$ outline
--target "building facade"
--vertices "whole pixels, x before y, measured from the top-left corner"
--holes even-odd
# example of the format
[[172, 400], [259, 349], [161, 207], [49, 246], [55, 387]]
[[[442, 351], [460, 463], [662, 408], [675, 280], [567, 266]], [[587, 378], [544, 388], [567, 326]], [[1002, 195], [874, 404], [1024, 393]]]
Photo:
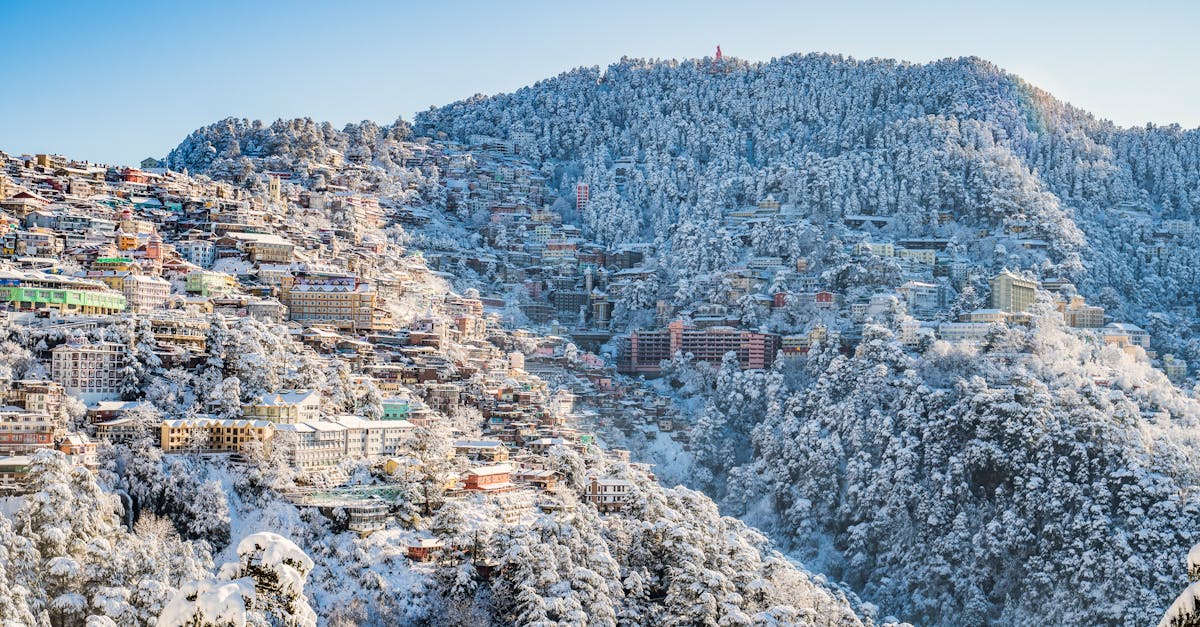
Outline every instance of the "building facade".
[[51, 379], [62, 386], [66, 393], [80, 398], [86, 401], [109, 400], [118, 397], [121, 391], [121, 371], [125, 365], [126, 346], [111, 341], [79, 344], [67, 343], [54, 348], [51, 352]]
[[32, 272], [0, 271], [0, 303], [5, 304], [10, 311], [28, 311], [51, 310], [63, 315], [83, 314], [88, 315], [109, 315], [123, 311], [126, 307], [126, 297], [96, 281]]
[[729, 327], [717, 326], [701, 329], [676, 321], [669, 324], [666, 329], [655, 331], [634, 331], [619, 340], [618, 371], [631, 374], [659, 374], [661, 361], [671, 359], [676, 352], [692, 356], [693, 360], [717, 364], [721, 363], [726, 353], [734, 352], [742, 369], [763, 369], [771, 366], [781, 345], [779, 336], [736, 329]]
[[990, 283], [991, 291], [991, 307], [1010, 313], [1018, 313], [1026, 311], [1034, 302], [1039, 285], [1037, 281], [1024, 278], [1006, 270], [991, 279]]

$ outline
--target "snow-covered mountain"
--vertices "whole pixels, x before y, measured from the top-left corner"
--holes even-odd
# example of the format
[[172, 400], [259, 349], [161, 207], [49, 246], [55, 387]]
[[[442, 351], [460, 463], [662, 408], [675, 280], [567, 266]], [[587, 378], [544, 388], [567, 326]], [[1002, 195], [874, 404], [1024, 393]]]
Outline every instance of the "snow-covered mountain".
[[[603, 70], [584, 67], [509, 94], [475, 98], [419, 113], [414, 126], [422, 134], [441, 132], [463, 141], [473, 134], [506, 137], [529, 132], [539, 153], [593, 186], [592, 201], [581, 219], [586, 231], [602, 241], [669, 240], [692, 223], [717, 222], [726, 210], [769, 196], [797, 205], [814, 223], [859, 214], [890, 216], [889, 236], [956, 235], [980, 257], [995, 257], [994, 264], [1032, 267], [1075, 280], [1083, 292], [1102, 294], [1130, 315], [1192, 303], [1198, 290], [1195, 250], [1173, 250], [1170, 260], [1135, 254], [1152, 239], [1144, 227], [1121, 219], [1120, 209], [1137, 208], [1161, 218], [1194, 218], [1200, 203], [1200, 131], [1170, 126], [1123, 129], [1069, 105], [980, 59], [965, 58], [920, 65], [884, 60], [859, 61], [831, 55], [788, 56], [768, 63], [623, 60]], [[1030, 254], [1017, 248], [996, 252], [995, 241], [974, 237], [981, 229], [994, 233], [1006, 227], [1020, 229], [1026, 238], [1049, 241], [1046, 253]], [[616, 194], [613, 164], [624, 156], [636, 163]], [[958, 228], [939, 226], [939, 213], [950, 213]]]
[[[629, 330], [652, 320], [657, 299], [683, 310], [711, 299], [723, 273], [754, 255], [804, 260], [835, 290], [864, 297], [902, 277], [894, 265], [852, 259], [842, 251], [843, 223], [855, 222], [866, 237], [881, 240], [937, 238], [970, 268], [975, 282], [957, 293], [956, 312], [978, 307], [983, 278], [1005, 267], [1069, 281], [1113, 318], [1142, 324], [1154, 338], [1154, 349], [1200, 363], [1196, 298], [1200, 291], [1200, 243], [1194, 225], [1200, 211], [1200, 131], [1168, 127], [1121, 128], [1065, 103], [982, 60], [971, 58], [918, 64], [798, 54], [768, 62], [623, 60], [607, 68], [580, 68], [509, 94], [474, 98], [420, 113], [413, 123], [349, 125], [342, 131], [306, 120], [265, 124], [230, 119], [192, 133], [168, 158], [169, 166], [240, 182], [257, 168], [303, 166], [305, 185], [323, 185], [328, 164], [344, 156], [395, 179], [450, 217], [436, 172], [402, 167], [412, 155], [411, 137], [429, 137], [422, 146], [478, 143], [480, 137], [506, 138], [544, 174], [560, 196], [555, 206], [601, 246], [652, 243], [644, 296], [618, 306], [613, 331]], [[675, 363], [660, 385], [691, 409], [688, 461], [679, 474], [816, 570], [840, 579], [885, 612], [919, 624], [1146, 624], [1174, 597], [1184, 570], [1177, 562], [1200, 529], [1200, 463], [1195, 456], [1200, 410], [1193, 393], [1173, 385], [1156, 369], [1066, 328], [1045, 300], [1031, 309], [1031, 324], [995, 330], [978, 348], [931, 341], [901, 349], [897, 318], [866, 325], [851, 354], [839, 354], [833, 341], [820, 345], [799, 364], [761, 372]], [[496, 238], [463, 239], [486, 220], [434, 222], [453, 231], [413, 234], [446, 249], [496, 244]], [[768, 197], [791, 209], [749, 230], [730, 229], [728, 215]], [[760, 319], [741, 311], [741, 323], [799, 330], [804, 324]], [[573, 208], [577, 183], [588, 183], [591, 199], [576, 213]], [[629, 448], [651, 454], [637, 436]], [[481, 271], [480, 283], [501, 282]]]
[[[509, 94], [467, 100], [420, 114], [414, 124], [419, 134], [531, 136], [537, 150], [567, 176], [591, 183], [592, 200], [580, 218], [585, 233], [605, 242], [660, 241], [664, 264], [677, 279], [742, 258], [736, 244], [724, 261], [694, 233], [719, 231], [722, 215], [771, 195], [816, 225], [858, 214], [891, 217], [877, 238], [938, 237], [955, 239], [964, 255], [983, 268], [1022, 267], [1044, 277], [1066, 277], [1112, 312], [1151, 327], [1164, 350], [1197, 359], [1195, 300], [1199, 290], [1195, 238], [1162, 246], [1153, 226], [1169, 220], [1195, 221], [1200, 203], [1200, 132], [1173, 127], [1120, 128], [1077, 109], [979, 59], [947, 60], [924, 65], [808, 54], [761, 63], [624, 60], [605, 69], [581, 68]], [[894, 348], [891, 334], [865, 335], [853, 357], [810, 357], [807, 374], [786, 386], [733, 374], [713, 387], [692, 436], [703, 487], [813, 563], [907, 620], [925, 624], [1141, 624], [1152, 618], [1171, 588], [1170, 572], [1197, 530], [1196, 404], [1161, 378], [1076, 341], [1048, 322], [966, 356], [941, 347], [915, 359]], [[813, 250], [811, 239], [784, 231], [768, 253], [787, 258]], [[1049, 244], [1022, 250], [1019, 240], [1041, 240]], [[1116, 390], [1094, 384], [1119, 378]], [[632, 165], [618, 182], [617, 166]]]

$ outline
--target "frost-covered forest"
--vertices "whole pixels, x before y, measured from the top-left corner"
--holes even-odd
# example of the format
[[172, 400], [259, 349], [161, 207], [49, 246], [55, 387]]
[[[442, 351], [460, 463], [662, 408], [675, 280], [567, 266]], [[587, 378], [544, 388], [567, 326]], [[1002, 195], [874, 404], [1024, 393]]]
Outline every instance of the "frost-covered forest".
[[[1044, 260], [996, 258], [994, 264], [1037, 266], [1049, 276], [1066, 275], [1088, 293], [1116, 292], [1118, 305], [1132, 315], [1195, 304], [1197, 246], [1172, 247], [1169, 258], [1144, 254], [1151, 242], [1147, 226], [1121, 221], [1118, 208], [1127, 203], [1161, 218], [1193, 219], [1200, 204], [1200, 132], [1175, 126], [1122, 129], [1071, 106], [976, 57], [920, 65], [883, 60], [860, 61], [832, 55], [796, 55], [761, 64], [725, 59], [715, 73], [708, 61], [658, 61], [626, 59], [605, 69], [581, 68], [509, 94], [474, 98], [419, 114], [414, 127], [421, 133], [439, 131], [461, 140], [473, 134], [506, 136], [517, 130], [535, 134], [538, 153], [554, 161], [561, 172], [592, 182], [593, 200], [582, 218], [586, 230], [607, 241], [661, 240], [684, 249], [666, 253], [690, 270], [693, 256], [712, 253], [687, 245], [689, 228], [720, 233], [719, 222], [725, 211], [770, 196], [796, 205], [813, 224], [859, 214], [892, 216], [889, 235], [957, 234], [966, 247], [980, 228], [993, 230], [1016, 224], [1051, 244]], [[631, 156], [637, 165], [617, 193], [613, 162]], [[970, 231], [937, 226], [939, 212], [949, 212]]]
[[[979, 59], [948, 60], [922, 65], [808, 54], [761, 63], [624, 60], [605, 69], [581, 68], [509, 94], [471, 99], [418, 115], [418, 133], [444, 132], [455, 138], [528, 132], [562, 177], [564, 194], [576, 179], [591, 183], [592, 201], [580, 217], [585, 232], [605, 242], [656, 241], [673, 287], [685, 292], [688, 279], [742, 260], [747, 242], [723, 235], [722, 215], [770, 195], [799, 208], [800, 223], [771, 224], [749, 243], [753, 254], [820, 257], [825, 223], [854, 215], [889, 216], [880, 236], [948, 236], [981, 268], [1024, 267], [1043, 277], [1065, 276], [1113, 313], [1152, 327], [1164, 351], [1199, 358], [1195, 334], [1198, 261], [1195, 235], [1156, 245], [1155, 224], [1170, 219], [1195, 220], [1200, 199], [1200, 133], [1172, 126], [1123, 129], [1096, 118]], [[816, 351], [798, 372], [689, 374], [703, 378], [693, 437], [694, 481], [801, 556], [898, 615], [921, 624], [1142, 624], [1159, 612], [1181, 572], [1176, 558], [1197, 536], [1196, 402], [1152, 370], [1080, 341], [1047, 322], [1026, 331], [1008, 330], [977, 352], [937, 342], [915, 356], [900, 350], [887, 330], [867, 331], [853, 356]], [[1043, 253], [1029, 254], [994, 236], [1007, 230], [1050, 243]], [[614, 167], [622, 158], [635, 164], [618, 186]]]

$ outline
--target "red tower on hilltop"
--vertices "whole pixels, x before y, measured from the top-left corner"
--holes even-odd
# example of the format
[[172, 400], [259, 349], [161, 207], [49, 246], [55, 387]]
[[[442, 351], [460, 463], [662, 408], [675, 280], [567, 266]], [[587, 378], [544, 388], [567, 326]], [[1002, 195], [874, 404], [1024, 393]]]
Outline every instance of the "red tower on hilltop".
[[718, 65], [719, 65], [723, 58], [722, 52], [719, 44], [716, 49], [716, 53], [710, 66], [710, 73], [715, 73], [719, 71]]

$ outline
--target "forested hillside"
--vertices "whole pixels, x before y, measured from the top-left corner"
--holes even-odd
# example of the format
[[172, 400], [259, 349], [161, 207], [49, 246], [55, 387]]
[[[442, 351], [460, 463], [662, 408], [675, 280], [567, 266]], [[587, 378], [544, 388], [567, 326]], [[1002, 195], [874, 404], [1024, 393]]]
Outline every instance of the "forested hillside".
[[[1198, 290], [1195, 247], [1185, 247], [1150, 261], [1135, 252], [1150, 243], [1145, 228], [1119, 220], [1120, 207], [1136, 207], [1162, 218], [1193, 217], [1200, 206], [1200, 131], [1170, 126], [1123, 129], [1069, 105], [980, 59], [968, 58], [919, 65], [886, 60], [859, 61], [831, 55], [793, 55], [766, 63], [624, 60], [604, 70], [584, 67], [509, 94], [476, 98], [421, 113], [414, 124], [419, 133], [443, 132], [462, 140], [472, 134], [507, 136], [518, 130], [534, 133], [540, 154], [593, 185], [593, 201], [582, 217], [586, 229], [602, 241], [664, 240], [696, 223], [714, 229], [724, 211], [769, 196], [797, 205], [812, 222], [863, 214], [891, 216], [890, 235], [954, 234], [978, 256], [995, 256], [995, 265], [1026, 266], [1074, 279], [1082, 289], [1098, 294], [1106, 288], [1126, 296], [1112, 303], [1138, 315], [1174, 304], [1188, 304]], [[980, 229], [995, 232], [1016, 225], [1029, 237], [1048, 240], [1047, 261], [1014, 249], [995, 254], [996, 242], [976, 237]], [[628, 156], [638, 163], [618, 194], [613, 178], [613, 161]], [[938, 225], [938, 212], [951, 212], [954, 226]]]
[[[1200, 203], [1200, 132], [1173, 127], [1120, 128], [1069, 105], [979, 59], [946, 60], [924, 65], [808, 54], [764, 63], [624, 60], [605, 69], [581, 68], [509, 94], [480, 97], [421, 113], [416, 132], [464, 140], [473, 135], [533, 134], [537, 154], [555, 167], [564, 197], [578, 180], [590, 184], [593, 198], [579, 217], [584, 233], [603, 243], [654, 242], [668, 293], [679, 306], [707, 297], [689, 285], [755, 254], [805, 259], [836, 289], [895, 284], [894, 270], [847, 259], [831, 239], [841, 222], [863, 215], [891, 218], [863, 228], [884, 239], [938, 236], [984, 272], [1020, 267], [1042, 278], [1066, 277], [1113, 315], [1145, 324], [1162, 350], [1196, 359], [1197, 242], [1194, 233], [1164, 238], [1160, 225], [1168, 219], [1195, 220]], [[1000, 329], [979, 349], [937, 342], [906, 352], [885, 327], [867, 327], [853, 355], [841, 356], [828, 343], [797, 368], [781, 365], [766, 373], [679, 363], [671, 373], [676, 386], [701, 404], [691, 430], [691, 480], [823, 572], [844, 579], [885, 610], [920, 624], [1145, 624], [1160, 610], [1182, 574], [1175, 558], [1194, 540], [1198, 519], [1195, 402], [1156, 371], [1063, 330], [1043, 304], [1041, 317], [1029, 328]], [[770, 196], [797, 209], [793, 223], [774, 219], [740, 239], [721, 221], [729, 212]]]

